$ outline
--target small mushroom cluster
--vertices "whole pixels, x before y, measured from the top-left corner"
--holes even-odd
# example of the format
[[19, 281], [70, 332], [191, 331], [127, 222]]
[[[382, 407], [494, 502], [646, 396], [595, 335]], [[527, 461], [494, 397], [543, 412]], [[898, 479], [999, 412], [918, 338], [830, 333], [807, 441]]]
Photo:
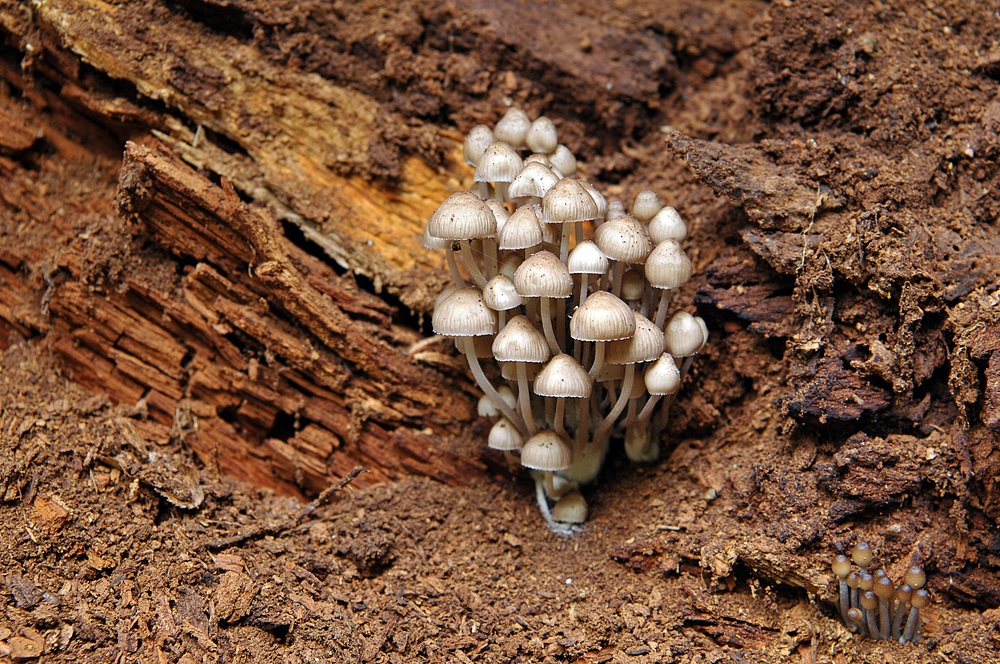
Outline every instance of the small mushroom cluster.
[[[852, 632], [883, 640], [895, 639], [902, 643], [919, 641], [921, 632], [921, 619], [920, 610], [929, 604], [930, 598], [928, 591], [924, 587], [927, 575], [920, 566], [910, 566], [904, 575], [903, 584], [897, 587], [881, 568], [870, 573], [874, 555], [868, 543], [860, 542], [852, 548], [850, 557], [840, 554], [834, 558], [832, 569], [839, 581], [838, 608], [843, 619]], [[859, 569], [853, 570], [852, 561]]]
[[[577, 160], [558, 140], [554, 124], [544, 116], [532, 121], [522, 110], [512, 107], [493, 129], [481, 124], [470, 131], [464, 145], [465, 161], [474, 168], [474, 189], [453, 194], [433, 213], [424, 231], [427, 249], [444, 249], [453, 283], [438, 298], [432, 319], [434, 333], [454, 337], [484, 395], [481, 412], [497, 417], [487, 444], [533, 472], [540, 511], [551, 529], [565, 533], [586, 520], [587, 506], [578, 488], [597, 477], [613, 436], [623, 436], [628, 457], [639, 462], [656, 460], [669, 408], [694, 357], [707, 343], [708, 332], [703, 320], [684, 311], [670, 312], [672, 295], [691, 278], [692, 264], [681, 245], [687, 236], [687, 227], [675, 208], [663, 206], [653, 190], [640, 191], [628, 211], [620, 201], [608, 201], [592, 184], [576, 176]], [[493, 360], [506, 384], [495, 387], [479, 360]]]

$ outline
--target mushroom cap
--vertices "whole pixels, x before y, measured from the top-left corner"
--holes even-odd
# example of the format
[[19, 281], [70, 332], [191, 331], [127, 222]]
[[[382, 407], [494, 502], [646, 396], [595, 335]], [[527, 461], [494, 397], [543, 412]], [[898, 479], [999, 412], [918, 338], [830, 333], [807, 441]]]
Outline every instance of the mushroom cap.
[[622, 277], [621, 296], [624, 300], [629, 301], [639, 300], [643, 295], [646, 285], [646, 281], [638, 270], [632, 269], [628, 269]]
[[521, 205], [506, 221], [498, 234], [498, 247], [502, 250], [515, 250], [531, 248], [542, 243], [543, 239], [543, 234], [539, 219], [541, 208], [538, 204]]
[[832, 570], [839, 579], [844, 580], [851, 571], [851, 566], [850, 559], [846, 556], [842, 554], [838, 554], [834, 559], [832, 566]]
[[676, 393], [680, 389], [682, 378], [680, 372], [670, 353], [663, 353], [657, 360], [647, 367], [644, 373], [644, 381], [647, 391], [652, 395], [667, 395]]
[[547, 166], [537, 161], [525, 163], [522, 169], [512, 182], [508, 191], [508, 197], [513, 198], [542, 197], [559, 181], [559, 177]]
[[655, 191], [648, 189], [644, 189], [637, 194], [633, 203], [631, 213], [643, 223], [648, 223], [663, 207]]
[[588, 513], [587, 503], [579, 491], [571, 491], [558, 500], [556, 504], [552, 507], [551, 514], [553, 519], [557, 522], [575, 524], [581, 524], [586, 521]]
[[646, 278], [653, 287], [663, 289], [677, 289], [690, 279], [692, 272], [692, 263], [680, 245], [675, 240], [664, 240], [656, 246], [647, 258], [644, 267]]
[[[518, 380], [518, 362], [498, 362], [501, 370], [501, 375], [505, 380], [514, 381]], [[527, 380], [533, 380], [538, 374], [542, 367], [542, 363], [523, 363], [525, 369]]]
[[874, 592], [879, 598], [887, 600], [893, 598], [895, 595], [895, 588], [891, 579], [887, 576], [881, 576], [876, 581]]
[[522, 161], [515, 149], [505, 142], [498, 140], [490, 144], [484, 152], [475, 169], [474, 176], [474, 182], [500, 182], [507, 183], [512, 182], [522, 168]]
[[612, 293], [605, 291], [597, 291], [590, 295], [583, 304], [575, 310], [570, 321], [570, 332], [573, 339], [585, 341], [612, 341], [629, 338], [636, 333], [636, 319], [632, 311], [626, 303]]
[[517, 107], [511, 107], [500, 120], [496, 124], [493, 132], [496, 140], [505, 142], [516, 148], [524, 147], [527, 134], [530, 129], [532, 122], [526, 113], [521, 109]]
[[865, 610], [871, 612], [878, 608], [878, 599], [874, 592], [868, 590], [863, 593], [860, 598], [860, 603]]
[[497, 228], [497, 235], [498, 237], [503, 226], [509, 218], [511, 214], [502, 203], [493, 198], [485, 200], [486, 205], [490, 208], [493, 213], [496, 220]]
[[512, 279], [502, 274], [498, 274], [487, 282], [483, 290], [483, 301], [490, 308], [496, 311], [506, 311], [522, 305], [524, 302], [523, 298], [516, 292]]
[[590, 240], [584, 240], [575, 246], [570, 252], [567, 259], [567, 266], [570, 274], [604, 274], [608, 268], [608, 259], [596, 244]]
[[560, 144], [553, 152], [548, 155], [551, 166], [559, 172], [564, 177], [572, 177], [575, 173], [577, 169], [577, 160], [571, 151], [564, 145]]
[[927, 590], [923, 588], [921, 588], [914, 591], [911, 596], [910, 601], [912, 607], [918, 610], [927, 606], [930, 602], [930, 596]]
[[488, 447], [495, 450], [508, 451], [520, 450], [524, 444], [523, 436], [511, 422], [506, 418], [502, 417], [492, 426], [488, 436]]
[[633, 215], [623, 215], [603, 224], [598, 227], [594, 237], [594, 241], [610, 259], [626, 263], [643, 263], [651, 252], [653, 247], [645, 228]]
[[597, 205], [594, 199], [583, 185], [578, 181], [571, 178], [563, 178], [550, 188], [545, 195], [542, 202], [542, 223], [558, 223], [577, 222], [596, 219], [601, 216]]
[[488, 146], [495, 140], [493, 132], [488, 126], [481, 124], [473, 127], [467, 135], [463, 145], [463, 155], [466, 163], [474, 168], [477, 164]]
[[[479, 335], [473, 337], [473, 348], [477, 358], [482, 359], [493, 359], [492, 348], [492, 344], [494, 339], [494, 335]], [[457, 337], [455, 340], [455, 346], [457, 350], [462, 351], [460, 341]]]
[[592, 390], [591, 380], [586, 371], [572, 356], [563, 353], [553, 357], [545, 366], [535, 379], [534, 384], [534, 391], [537, 395], [547, 397], [582, 398], [589, 398]]
[[428, 221], [427, 231], [431, 236], [448, 240], [464, 240], [495, 237], [497, 229], [497, 223], [494, 213], [486, 203], [471, 191], [453, 193], [437, 208]]
[[519, 315], [510, 319], [501, 331], [497, 334], [492, 347], [492, 352], [498, 362], [518, 362], [541, 363], [549, 359], [550, 353], [548, 344], [543, 334], [539, 332], [527, 317], [523, 315]]
[[565, 264], [561, 262], [557, 256], [547, 251], [539, 251], [528, 258], [518, 267], [513, 279], [517, 292], [523, 297], [535, 297], [564, 298], [572, 294], [573, 286], [572, 278]]
[[598, 208], [598, 213], [595, 219], [602, 219], [606, 216], [608, 205], [606, 198], [590, 183], [584, 180], [579, 180], [580, 184], [591, 196]]
[[448, 249], [450, 246], [452, 241], [447, 239], [436, 237], [430, 234], [429, 225], [424, 227], [423, 240], [423, 245], [425, 249], [432, 250], [437, 250]]
[[525, 140], [527, 146], [532, 152], [547, 154], [552, 152], [558, 147], [558, 137], [556, 128], [553, 122], [545, 116], [541, 116], [532, 123], [526, 135]]
[[455, 290], [435, 306], [432, 318], [432, 329], [437, 334], [456, 337], [492, 335], [497, 331], [497, 317], [495, 312], [487, 307], [483, 301], [481, 292], [475, 288], [468, 287]]
[[872, 562], [874, 555], [868, 543], [863, 541], [855, 544], [851, 551], [852, 560], [860, 567], [868, 567]]
[[623, 216], [627, 214], [624, 206], [619, 200], [613, 200], [608, 203], [608, 205], [605, 217], [607, 221]]
[[648, 225], [648, 232], [653, 242], [658, 244], [666, 240], [673, 240], [677, 242], [683, 242], [687, 237], [687, 227], [680, 215], [675, 208], [668, 206], [663, 208], [653, 216]]
[[552, 169], [552, 165], [548, 155], [537, 153], [533, 153], [524, 158], [523, 162], [526, 167], [530, 163], [540, 163]]
[[666, 351], [674, 357], [687, 357], [698, 352], [704, 344], [704, 335], [701, 327], [692, 315], [684, 311], [678, 311], [669, 320], [664, 331]]
[[513, 279], [517, 269], [523, 263], [523, 258], [518, 253], [506, 252], [500, 259], [499, 272]]
[[635, 332], [633, 336], [626, 339], [610, 342], [607, 346], [606, 351], [605, 362], [609, 364], [633, 364], [657, 360], [664, 351], [664, 333], [654, 324], [645, 317], [638, 313], [634, 313], [635, 323]]
[[544, 430], [537, 433], [526, 442], [521, 451], [521, 462], [524, 467], [531, 469], [550, 472], [554, 472], [567, 469], [572, 465], [572, 449], [563, 438], [551, 430]]
[[921, 566], [912, 566], [906, 570], [904, 577], [904, 583], [915, 590], [923, 587], [926, 581], [926, 574]]

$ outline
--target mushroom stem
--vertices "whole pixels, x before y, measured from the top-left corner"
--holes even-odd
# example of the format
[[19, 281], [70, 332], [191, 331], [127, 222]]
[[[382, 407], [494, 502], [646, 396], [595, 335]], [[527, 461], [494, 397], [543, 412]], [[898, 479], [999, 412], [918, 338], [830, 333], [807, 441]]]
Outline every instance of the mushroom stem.
[[623, 278], [624, 264], [620, 261], [614, 261], [611, 270], [611, 286], [613, 294], [617, 297], [620, 297]]
[[552, 355], [557, 355], [562, 352], [556, 339], [553, 330], [550, 305], [550, 298], [546, 297], [541, 297], [541, 310], [540, 314], [542, 319], [542, 324], [545, 337], [549, 345]]
[[564, 422], [565, 414], [565, 397], [557, 397], [555, 406], [554, 429], [560, 436], [565, 436]]
[[605, 354], [605, 341], [595, 341], [595, 351], [594, 362], [588, 373], [591, 378], [595, 378], [603, 367]]
[[880, 597], [879, 600], [879, 610], [880, 614], [879, 618], [880, 638], [884, 640], [888, 640], [890, 632], [890, 622], [889, 602], [886, 598]]
[[848, 616], [847, 614], [850, 607], [850, 589], [845, 579], [840, 579], [839, 584], [839, 607], [842, 617], [846, 624], [848, 621]]
[[569, 240], [572, 227], [572, 222], [564, 222], [562, 225], [562, 234], [560, 246], [560, 252], [559, 254], [561, 262], [566, 263], [569, 252]]
[[464, 262], [473, 280], [481, 291], [485, 286], [487, 281], [480, 269], [472, 253], [469, 240], [460, 240], [461, 250]]
[[454, 249], [450, 249], [446, 254], [449, 271], [454, 282], [457, 288], [465, 288], [467, 284], [463, 277], [462, 277], [458, 268]]
[[911, 606], [906, 624], [905, 630], [900, 638], [899, 642], [904, 643], [913, 640], [916, 633], [919, 627], [920, 620], [919, 611], [916, 607], [912, 607]]
[[498, 248], [496, 238], [485, 238], [483, 242], [486, 258], [485, 269], [486, 267], [486, 277], [490, 279], [497, 275], [499, 271]]
[[530, 398], [526, 368], [525, 362], [516, 362], [518, 386], [518, 401], [521, 412], [528, 430], [529, 435], [533, 436], [537, 431], [530, 403]]
[[603, 420], [595, 431], [594, 438], [595, 441], [602, 440], [610, 435], [610, 430], [614, 423], [625, 407], [632, 389], [635, 371], [635, 364], [628, 364], [625, 368], [625, 374], [620, 394], [613, 408]]
[[493, 386], [483, 371], [476, 354], [472, 337], [460, 337], [460, 345], [466, 356], [469, 366], [478, 385], [488, 399], [512, 422], [523, 436], [527, 431], [524, 420], [506, 403]]
[[669, 309], [669, 303], [671, 291], [668, 289], [661, 289], [661, 293], [656, 312], [654, 323], [657, 328], [662, 329], [666, 319], [667, 310]]

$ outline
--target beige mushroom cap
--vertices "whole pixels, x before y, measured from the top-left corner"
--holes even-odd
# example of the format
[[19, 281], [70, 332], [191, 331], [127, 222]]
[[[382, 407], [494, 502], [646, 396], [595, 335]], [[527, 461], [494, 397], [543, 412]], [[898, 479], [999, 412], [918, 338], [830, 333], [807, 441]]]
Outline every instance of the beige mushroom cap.
[[521, 451], [521, 462], [524, 467], [535, 470], [554, 472], [567, 469], [572, 465], [572, 450], [565, 440], [555, 432], [551, 430], [545, 430], [534, 435], [527, 441]]

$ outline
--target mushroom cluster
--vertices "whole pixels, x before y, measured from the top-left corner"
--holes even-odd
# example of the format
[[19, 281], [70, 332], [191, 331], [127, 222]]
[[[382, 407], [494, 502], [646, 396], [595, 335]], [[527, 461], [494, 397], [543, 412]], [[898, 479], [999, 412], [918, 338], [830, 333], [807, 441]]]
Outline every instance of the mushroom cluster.
[[[832, 569], [839, 582], [838, 610], [852, 632], [883, 640], [895, 639], [902, 643], [919, 641], [921, 632], [921, 610], [930, 603], [929, 592], [924, 587], [927, 575], [919, 565], [909, 567], [900, 586], [896, 587], [882, 568], [870, 573], [874, 555], [868, 543], [860, 542], [852, 548], [850, 557], [842, 554], [834, 558]], [[853, 569], [852, 562], [859, 568]]]
[[[694, 357], [707, 343], [708, 332], [703, 320], [684, 311], [670, 312], [672, 296], [690, 279], [693, 265], [681, 246], [688, 228], [674, 207], [663, 206], [653, 190], [640, 191], [628, 211], [620, 201], [608, 201], [592, 184], [576, 175], [577, 159], [558, 139], [553, 122], [544, 116], [532, 121], [522, 110], [512, 107], [493, 129], [481, 124], [470, 131], [463, 146], [466, 162], [475, 169], [473, 190], [452, 194], [436, 210], [426, 226], [425, 245], [430, 249], [444, 249], [453, 283], [440, 295], [433, 313], [433, 332], [454, 338], [484, 394], [481, 411], [496, 418], [487, 443], [533, 473], [539, 508], [551, 529], [565, 533], [586, 519], [587, 506], [578, 488], [597, 477], [613, 437], [621, 435], [628, 458], [641, 462], [656, 460], [669, 408]], [[479, 360], [493, 361], [505, 384], [494, 386]]]

